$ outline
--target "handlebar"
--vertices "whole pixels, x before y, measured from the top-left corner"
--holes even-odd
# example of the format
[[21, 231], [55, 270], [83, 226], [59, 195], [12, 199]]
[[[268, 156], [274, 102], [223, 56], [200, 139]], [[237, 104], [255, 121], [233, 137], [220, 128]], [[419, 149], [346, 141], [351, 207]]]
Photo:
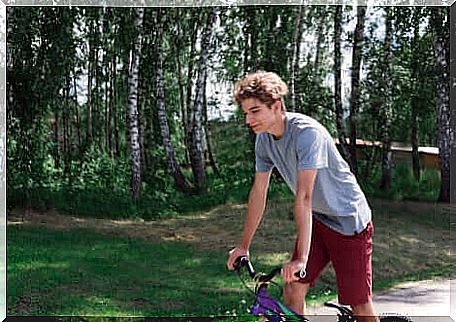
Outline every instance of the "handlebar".
[[[280, 275], [282, 271], [282, 267], [279, 267], [274, 269], [268, 274], [261, 275], [257, 276], [252, 264], [249, 259], [245, 256], [240, 256], [235, 260], [234, 267], [236, 271], [240, 271], [241, 268], [246, 267], [249, 274], [252, 279], [256, 277], [257, 278], [259, 282], [263, 282], [266, 283], [272, 280], [275, 276]], [[294, 273], [294, 277], [295, 276], [301, 279], [304, 279], [306, 275], [306, 271], [304, 269]]]

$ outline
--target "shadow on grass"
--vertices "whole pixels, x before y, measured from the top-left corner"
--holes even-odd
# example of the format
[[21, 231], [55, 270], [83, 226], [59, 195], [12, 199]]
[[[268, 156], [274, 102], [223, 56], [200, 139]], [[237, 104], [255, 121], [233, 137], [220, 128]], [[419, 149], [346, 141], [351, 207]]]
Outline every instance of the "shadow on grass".
[[225, 257], [205, 252], [199, 252], [185, 243], [168, 243], [150, 244], [132, 239], [95, 233], [91, 230], [81, 229], [70, 231], [51, 230], [40, 227], [20, 227], [14, 226], [8, 228], [8, 290], [7, 303], [9, 315], [66, 315], [141, 316], [179, 316], [186, 315], [201, 316], [234, 314], [238, 311], [246, 311], [249, 303], [242, 300], [248, 297], [235, 275], [225, 269]]
[[[245, 210], [221, 208], [204, 216], [183, 218], [167, 221], [178, 236], [179, 230], [191, 228], [206, 236], [210, 233], [218, 238], [202, 239], [197, 242], [170, 239], [166, 241], [160, 238], [143, 240], [120, 233], [100, 233], [96, 230], [83, 228], [49, 229], [39, 226], [9, 225], [7, 230], [8, 252], [8, 284], [7, 303], [9, 315], [79, 315], [126, 316], [199, 316], [244, 315], [253, 300], [234, 274], [225, 270], [226, 246], [220, 247], [220, 243], [231, 242], [226, 238], [220, 242], [218, 234], [237, 235], [233, 224], [241, 219], [237, 216]], [[375, 225], [374, 242], [374, 290], [389, 288], [399, 282], [454, 274], [455, 268], [449, 249], [453, 237], [449, 236], [448, 223], [451, 219], [448, 212], [426, 208], [425, 204], [415, 203], [404, 206], [404, 202], [395, 206], [388, 202], [377, 201], [373, 204]], [[252, 260], [259, 271], [268, 271], [287, 260], [293, 242], [294, 222], [287, 218], [287, 205], [277, 204], [277, 207], [270, 207], [252, 244], [253, 251]], [[329, 266], [309, 296], [309, 300], [320, 300], [335, 296], [335, 282], [333, 270]], [[123, 232], [127, 232], [131, 227], [126, 226]], [[270, 237], [273, 228], [274, 238]]]

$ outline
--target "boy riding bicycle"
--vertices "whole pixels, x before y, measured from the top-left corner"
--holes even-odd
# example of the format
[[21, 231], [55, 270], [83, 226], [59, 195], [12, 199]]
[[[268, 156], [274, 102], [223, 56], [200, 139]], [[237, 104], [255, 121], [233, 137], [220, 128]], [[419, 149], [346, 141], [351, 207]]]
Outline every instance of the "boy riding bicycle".
[[[309, 287], [313, 284], [330, 260], [336, 272], [339, 302], [350, 306], [360, 322], [371, 322], [378, 321], [372, 302], [372, 269], [371, 265], [373, 228], [371, 220], [371, 210], [366, 199], [348, 165], [341, 156], [327, 130], [315, 120], [303, 114], [286, 112], [283, 99], [288, 90], [286, 84], [274, 73], [258, 71], [237, 82], [234, 92], [234, 99], [241, 107], [246, 117], [246, 124], [256, 133], [255, 152], [256, 174], [249, 196], [247, 214], [242, 237], [237, 247], [230, 251], [227, 265], [232, 271], [234, 262], [240, 256], [248, 256], [251, 241], [257, 229], [264, 212], [269, 181], [272, 170], [275, 166], [295, 195], [294, 209], [297, 234], [295, 246], [291, 260], [284, 265], [282, 275], [285, 281], [284, 296], [285, 304], [298, 313], [305, 316], [305, 297]], [[305, 278], [300, 280], [293, 274], [303, 269], [307, 272]]]

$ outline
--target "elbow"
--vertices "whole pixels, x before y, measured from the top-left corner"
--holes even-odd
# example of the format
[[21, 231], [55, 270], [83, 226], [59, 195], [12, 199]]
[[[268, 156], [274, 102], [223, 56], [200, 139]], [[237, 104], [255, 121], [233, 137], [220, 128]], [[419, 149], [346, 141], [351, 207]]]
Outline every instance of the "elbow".
[[310, 193], [302, 192], [298, 192], [296, 195], [295, 202], [295, 206], [296, 208], [300, 208], [311, 209], [312, 205], [312, 196]]
[[311, 204], [312, 198], [312, 194], [306, 191], [297, 191], [295, 199], [296, 203], [305, 204]]

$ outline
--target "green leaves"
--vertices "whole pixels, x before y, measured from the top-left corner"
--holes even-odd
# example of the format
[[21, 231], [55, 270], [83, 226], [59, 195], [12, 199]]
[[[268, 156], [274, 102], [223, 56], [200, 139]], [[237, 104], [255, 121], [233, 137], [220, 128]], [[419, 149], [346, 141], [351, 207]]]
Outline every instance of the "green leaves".
[[[8, 62], [7, 77], [8, 109], [7, 114], [8, 184], [11, 189], [30, 189], [41, 188], [59, 191], [64, 187], [77, 191], [100, 189], [129, 193], [130, 175], [128, 156], [130, 152], [127, 109], [129, 60], [132, 43], [136, 36], [131, 8], [71, 7], [10, 7], [8, 11]], [[217, 16], [213, 24], [213, 38], [208, 44], [208, 72], [207, 84], [202, 100], [204, 108], [233, 108], [229, 104], [233, 83], [247, 72], [260, 68], [278, 72], [286, 82], [291, 82], [292, 65], [297, 66], [295, 74], [296, 108], [303, 113], [314, 112], [317, 119], [336, 137], [333, 81], [333, 8], [328, 6], [307, 6], [303, 14], [303, 35], [297, 38], [297, 6], [234, 6], [216, 8]], [[203, 31], [211, 8], [146, 8], [144, 19], [144, 40], [139, 69], [138, 105], [141, 152], [141, 176], [150, 198], [162, 204], [164, 199], [179, 196], [168, 170], [158, 119], [156, 94], [158, 23], [163, 22], [164, 57], [163, 61], [164, 93], [170, 140], [175, 150], [177, 162], [188, 179], [192, 177], [189, 166], [189, 125], [191, 120]], [[420, 146], [435, 146], [437, 141], [436, 88], [437, 73], [434, 60], [432, 29], [428, 22], [433, 11], [428, 8], [398, 7], [391, 9], [393, 35], [391, 67], [392, 84], [391, 137], [393, 141], [410, 142], [412, 106], [416, 109]], [[215, 123], [208, 117], [213, 135], [209, 138], [220, 175], [216, 178], [211, 165], [207, 168], [208, 181], [215, 186], [208, 188], [207, 204], [242, 199], [249, 185], [253, 171], [253, 142], [239, 112], [235, 111], [230, 123]], [[368, 8], [364, 36], [360, 104], [357, 119], [358, 139], [379, 140], [382, 136], [382, 122], [379, 117], [385, 98], [385, 61], [383, 8]], [[356, 13], [350, 6], [343, 6], [341, 46], [342, 52], [342, 105], [347, 111], [350, 83], [352, 32]], [[300, 47], [298, 60], [292, 58], [296, 36]], [[316, 59], [316, 45], [320, 35], [320, 59]], [[202, 131], [208, 133], [208, 123], [203, 121]], [[289, 95], [285, 100], [288, 107], [291, 100]], [[224, 92], [224, 96], [217, 95], [215, 91]], [[212, 197], [216, 192], [222, 197]]]

